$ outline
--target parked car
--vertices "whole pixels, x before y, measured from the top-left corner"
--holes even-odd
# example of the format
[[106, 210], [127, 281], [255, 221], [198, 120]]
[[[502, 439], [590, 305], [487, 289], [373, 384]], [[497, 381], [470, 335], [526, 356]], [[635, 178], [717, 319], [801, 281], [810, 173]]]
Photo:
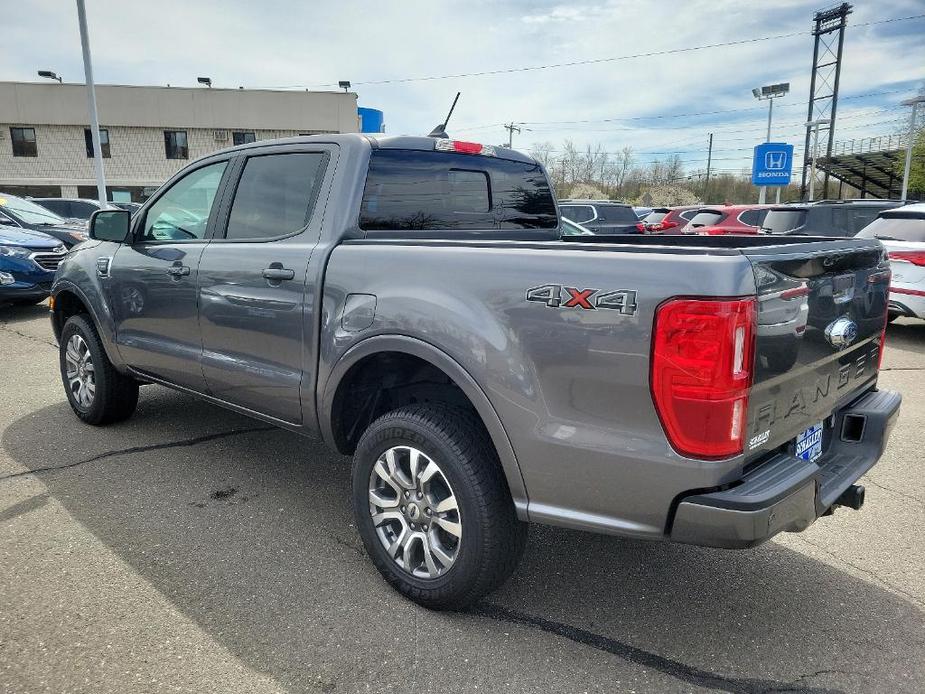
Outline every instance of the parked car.
[[901, 206], [903, 201], [889, 200], [825, 200], [811, 203], [779, 205], [770, 208], [761, 224], [761, 231], [765, 233], [816, 236], [852, 237], [874, 220], [881, 211]]
[[587, 228], [596, 234], [634, 234], [643, 233], [645, 228], [630, 205], [623, 203], [609, 201], [587, 200], [561, 200], [558, 205], [562, 216]]
[[[66, 219], [88, 221], [93, 212], [103, 208], [98, 200], [85, 198], [33, 198], [29, 199]], [[108, 206], [127, 210], [133, 213], [142, 206], [138, 203], [128, 202], [109, 201]]]
[[[889, 265], [877, 240], [746, 237], [591, 235], [563, 236], [552, 188], [540, 163], [517, 151], [446, 139], [337, 134], [252, 143], [212, 154], [180, 170], [132, 217], [123, 210], [100, 210], [90, 221], [91, 242], [66, 255], [54, 282], [51, 313], [65, 395], [78, 419], [99, 426], [131, 417], [141, 382], [162, 384], [294, 432], [315, 435], [353, 459], [351, 492], [357, 530], [374, 564], [390, 584], [409, 598], [432, 608], [461, 608], [501, 584], [516, 567], [524, 546], [527, 521], [634, 537], [731, 548], [753, 546], [782, 531], [799, 531], [840, 505], [860, 509], [864, 494], [857, 482], [879, 459], [900, 407], [900, 394], [876, 389], [889, 289]], [[837, 317], [818, 327], [846, 286], [846, 276], [854, 281]]]
[[19, 228], [0, 225], [0, 303], [32, 304], [44, 301], [49, 295], [55, 271], [67, 252], [64, 245], [56, 239], [44, 233]]
[[703, 207], [697, 210], [686, 226], [682, 229], [682, 233], [691, 233], [703, 235], [752, 234], [757, 234], [761, 223], [767, 212], [767, 207], [756, 205], [726, 205], [711, 207]]
[[925, 202], [881, 212], [875, 220], [858, 233], [856, 238], [878, 239], [888, 251], [892, 270], [889, 307], [891, 320], [901, 316], [925, 319]]
[[59, 240], [68, 248], [87, 240], [86, 224], [73, 222], [69, 223], [59, 215], [32, 201], [0, 192], [0, 224], [43, 232]]
[[646, 233], [678, 234], [703, 205], [666, 207], [655, 208], [644, 219]]

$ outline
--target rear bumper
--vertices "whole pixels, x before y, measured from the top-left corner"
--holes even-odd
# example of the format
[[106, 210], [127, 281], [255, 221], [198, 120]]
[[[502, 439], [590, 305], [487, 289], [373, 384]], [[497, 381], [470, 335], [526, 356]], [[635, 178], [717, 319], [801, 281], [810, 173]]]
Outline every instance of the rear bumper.
[[904, 317], [921, 318], [925, 318], [925, 289], [901, 287], [891, 287], [889, 302], [889, 312]]
[[805, 461], [787, 453], [779, 453], [747, 473], [738, 485], [726, 490], [709, 493], [699, 493], [683, 497], [677, 505], [669, 535], [672, 541], [724, 548], [743, 548], [760, 544], [781, 531], [802, 531], [832, 506], [842, 493], [875, 464], [882, 454], [899, 412], [902, 397], [893, 391], [875, 391], [865, 394], [836, 413], [831, 440], [823, 457], [816, 462]]

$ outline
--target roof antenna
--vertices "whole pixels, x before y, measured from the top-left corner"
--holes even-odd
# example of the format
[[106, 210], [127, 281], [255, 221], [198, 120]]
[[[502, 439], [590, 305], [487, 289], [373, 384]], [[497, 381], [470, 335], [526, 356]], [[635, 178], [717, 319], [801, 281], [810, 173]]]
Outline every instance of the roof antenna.
[[450, 138], [446, 132], [446, 128], [454, 110], [457, 102], [460, 96], [460, 92], [457, 92], [450, 109], [444, 121], [436, 126], [429, 134], [428, 137], [448, 139]]

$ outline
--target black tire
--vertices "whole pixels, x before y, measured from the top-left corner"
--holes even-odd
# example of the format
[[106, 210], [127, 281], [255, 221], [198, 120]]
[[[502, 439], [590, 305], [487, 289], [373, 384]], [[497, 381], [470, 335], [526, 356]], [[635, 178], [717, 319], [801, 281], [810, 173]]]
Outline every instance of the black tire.
[[[117, 372], [107, 356], [94, 325], [88, 316], [82, 314], [70, 317], [65, 323], [61, 331], [59, 351], [59, 363], [62, 380], [70, 405], [77, 416], [83, 421], [92, 425], [104, 425], [122, 421], [130, 417], [136, 408], [138, 397], [138, 381]], [[69, 343], [75, 335], [79, 336], [86, 344], [93, 369], [93, 378], [95, 382], [95, 391], [89, 403], [81, 403], [71, 386], [67, 374], [66, 355]]]
[[[405, 406], [383, 415], [370, 425], [361, 438], [355, 453], [352, 472], [354, 509], [360, 534], [368, 553], [378, 570], [395, 589], [413, 601], [432, 609], [462, 609], [503, 584], [517, 567], [526, 543], [527, 524], [519, 521], [496, 453], [480, 421], [470, 411], [438, 404]], [[445, 573], [434, 578], [423, 578], [413, 575], [398, 565], [388, 553], [376, 532], [370, 510], [370, 478], [377, 461], [390, 447], [412, 445], [437, 463], [455, 495], [462, 532], [456, 551], [455, 560]]]

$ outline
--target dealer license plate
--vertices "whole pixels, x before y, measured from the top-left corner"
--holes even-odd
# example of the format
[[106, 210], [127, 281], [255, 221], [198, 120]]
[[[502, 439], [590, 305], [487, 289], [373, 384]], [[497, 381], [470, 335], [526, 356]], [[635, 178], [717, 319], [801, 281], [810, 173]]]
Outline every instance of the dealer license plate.
[[796, 437], [795, 444], [795, 452], [796, 456], [808, 461], [814, 461], [820, 457], [822, 453], [823, 423], [818, 423], [805, 430]]

